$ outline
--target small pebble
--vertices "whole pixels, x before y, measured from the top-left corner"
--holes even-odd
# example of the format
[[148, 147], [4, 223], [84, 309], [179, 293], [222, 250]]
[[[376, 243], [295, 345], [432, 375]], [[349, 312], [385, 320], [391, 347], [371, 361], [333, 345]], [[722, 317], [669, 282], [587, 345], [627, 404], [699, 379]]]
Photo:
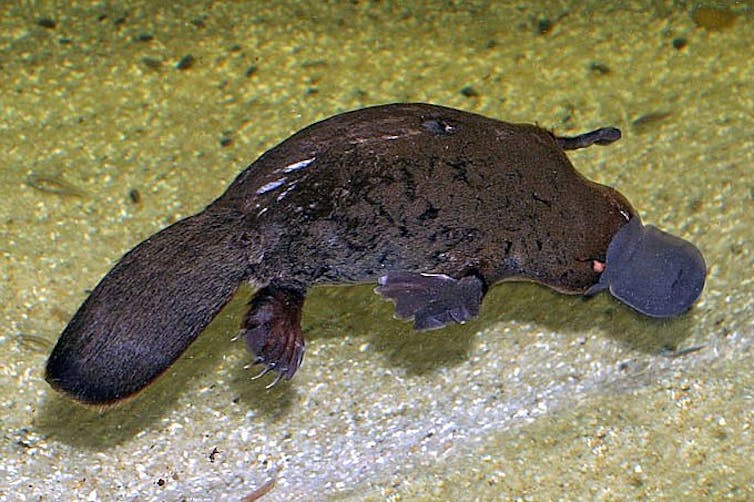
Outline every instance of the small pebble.
[[554, 23], [550, 20], [546, 18], [538, 20], [536, 28], [538, 34], [543, 35], [547, 34], [553, 29]]
[[134, 188], [132, 188], [129, 192], [128, 196], [132, 203], [137, 204], [138, 204], [142, 201], [141, 195], [138, 189]]
[[195, 59], [190, 53], [181, 58], [181, 59], [176, 65], [177, 70], [186, 70], [192, 67], [195, 61]]
[[40, 18], [37, 20], [37, 24], [42, 27], [49, 29], [54, 29], [56, 26], [56, 21], [50, 18]]
[[678, 38], [673, 39], [672, 44], [675, 49], [680, 50], [684, 48], [688, 45], [688, 42], [686, 38], [682, 37], [678, 37]]
[[460, 91], [460, 93], [464, 96], [468, 98], [477, 97], [479, 96], [479, 93], [471, 86], [464, 86]]
[[597, 61], [594, 61], [589, 64], [589, 70], [593, 72], [597, 73], [601, 75], [606, 75], [611, 72], [610, 68], [605, 64]]

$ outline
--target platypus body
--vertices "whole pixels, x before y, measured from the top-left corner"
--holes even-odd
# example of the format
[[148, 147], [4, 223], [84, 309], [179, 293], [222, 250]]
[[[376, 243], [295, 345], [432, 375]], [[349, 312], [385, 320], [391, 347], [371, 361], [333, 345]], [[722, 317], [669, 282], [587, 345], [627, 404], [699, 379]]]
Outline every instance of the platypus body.
[[558, 137], [534, 125], [510, 124], [461, 111], [428, 104], [391, 104], [344, 113], [305, 128], [261, 156], [237, 177], [226, 192], [200, 213], [171, 225], [128, 252], [92, 291], [63, 332], [47, 363], [47, 379], [52, 386], [87, 404], [109, 404], [138, 392], [171, 365], [218, 313], [243, 281], [250, 281], [257, 290], [240, 331], [256, 361], [279, 378], [291, 379], [302, 360], [305, 345], [299, 320], [307, 289], [315, 285], [373, 282], [381, 295], [396, 302], [396, 316], [413, 320], [416, 329], [435, 329], [452, 322], [462, 323], [477, 315], [484, 295], [490, 286], [505, 280], [531, 280], [565, 293], [590, 295], [604, 289], [642, 313], [659, 318], [680, 314], [691, 306], [703, 289], [706, 268], [701, 254], [691, 243], [643, 224], [627, 199], [611, 188], [587, 180], [572, 167], [563, 150], [609, 143], [621, 137], [618, 129], [606, 128], [574, 137]]

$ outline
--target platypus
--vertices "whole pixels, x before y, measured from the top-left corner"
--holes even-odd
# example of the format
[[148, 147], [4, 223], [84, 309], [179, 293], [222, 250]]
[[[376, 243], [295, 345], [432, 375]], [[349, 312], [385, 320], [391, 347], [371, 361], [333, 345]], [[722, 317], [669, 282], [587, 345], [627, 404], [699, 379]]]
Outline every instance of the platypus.
[[417, 330], [433, 329], [475, 318], [487, 289], [502, 281], [533, 281], [564, 293], [590, 295], [605, 289], [637, 312], [657, 318], [682, 314], [698, 299], [705, 281], [706, 267], [702, 255], [693, 244], [642, 223], [634, 207], [615, 189], [587, 180], [576, 171], [563, 151], [612, 142], [621, 137], [618, 128], [604, 128], [573, 137], [561, 137], [535, 125], [506, 123], [472, 113], [429, 104], [389, 104], [343, 113], [306, 127], [262, 155], [237, 176], [225, 192], [201, 212], [168, 226], [126, 253], [85, 300], [62, 333], [47, 362], [46, 379], [56, 389], [86, 404], [109, 404], [135, 394], [164, 372], [200, 334], [245, 280], [256, 290], [239, 332], [258, 365], [277, 374], [275, 380], [292, 378], [302, 361], [305, 345], [300, 316], [309, 287], [349, 283], [374, 283], [379, 294], [394, 301], [397, 318], [410, 319]]

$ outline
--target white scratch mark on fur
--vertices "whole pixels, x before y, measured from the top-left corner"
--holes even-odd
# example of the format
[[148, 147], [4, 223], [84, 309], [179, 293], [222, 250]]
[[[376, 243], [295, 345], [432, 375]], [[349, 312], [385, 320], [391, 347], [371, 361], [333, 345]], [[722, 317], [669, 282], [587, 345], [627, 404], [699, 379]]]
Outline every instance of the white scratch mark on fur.
[[282, 200], [286, 195], [296, 187], [297, 182], [292, 182], [289, 187], [288, 187], [279, 195], [278, 195], [276, 199], [278, 202]]
[[284, 177], [277, 180], [267, 183], [261, 187], [256, 191], [256, 195], [260, 195], [277, 188], [281, 186], [286, 182], [286, 178]]
[[293, 172], [301, 169], [306, 167], [315, 161], [317, 157], [312, 157], [307, 159], [296, 162], [285, 167], [279, 171], [287, 174], [288, 173]]

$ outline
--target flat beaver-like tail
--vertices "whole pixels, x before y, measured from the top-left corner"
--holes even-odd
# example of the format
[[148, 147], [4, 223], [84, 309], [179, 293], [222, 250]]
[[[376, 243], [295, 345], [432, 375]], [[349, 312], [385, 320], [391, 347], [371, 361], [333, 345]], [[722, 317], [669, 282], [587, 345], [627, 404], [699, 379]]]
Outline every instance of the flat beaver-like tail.
[[60, 337], [47, 363], [46, 379], [54, 388], [85, 404], [108, 404], [132, 395], [142, 389], [167, 369], [196, 338], [229, 300], [239, 285], [250, 273], [250, 241], [241, 215], [205, 211], [174, 224], [147, 239], [125, 255], [101, 281], [80, 307]]

